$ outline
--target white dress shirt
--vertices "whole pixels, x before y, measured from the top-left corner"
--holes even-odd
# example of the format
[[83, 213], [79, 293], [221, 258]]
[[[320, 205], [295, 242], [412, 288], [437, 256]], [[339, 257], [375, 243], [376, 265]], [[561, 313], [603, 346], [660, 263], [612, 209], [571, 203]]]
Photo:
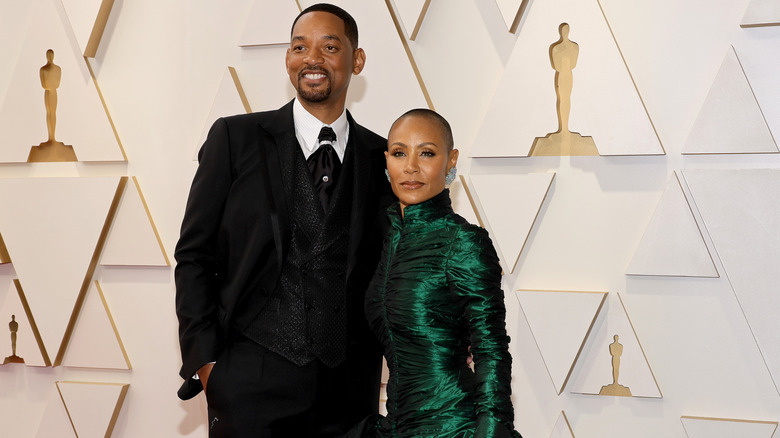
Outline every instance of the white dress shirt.
[[343, 162], [349, 135], [349, 126], [346, 114], [346, 108], [342, 113], [333, 123], [329, 125], [324, 123], [308, 112], [296, 98], [293, 104], [293, 115], [296, 137], [300, 145], [305, 158], [307, 159], [319, 146], [318, 137], [323, 126], [330, 126], [336, 134], [337, 142], [333, 146], [337, 153], [339, 160]]

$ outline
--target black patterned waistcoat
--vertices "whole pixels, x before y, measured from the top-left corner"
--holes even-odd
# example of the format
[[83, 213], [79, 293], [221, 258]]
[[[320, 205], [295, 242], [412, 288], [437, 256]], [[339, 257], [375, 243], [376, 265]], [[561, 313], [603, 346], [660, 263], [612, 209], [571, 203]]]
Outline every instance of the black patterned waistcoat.
[[300, 366], [318, 359], [331, 368], [340, 364], [345, 360], [346, 346], [346, 269], [348, 255], [353, 173], [351, 147], [347, 147], [343, 167], [327, 214], [322, 211], [311, 174], [301, 151], [297, 150], [292, 160], [282, 160], [281, 169], [287, 184], [285, 188], [291, 211], [290, 217], [291, 237], [289, 251], [284, 262], [276, 289], [257, 317], [243, 332], [246, 337]]

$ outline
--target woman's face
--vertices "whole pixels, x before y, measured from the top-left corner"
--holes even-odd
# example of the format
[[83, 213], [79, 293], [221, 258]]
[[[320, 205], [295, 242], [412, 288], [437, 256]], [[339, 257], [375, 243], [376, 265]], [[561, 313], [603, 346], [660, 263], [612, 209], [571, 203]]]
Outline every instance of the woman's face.
[[450, 168], [454, 167], [457, 161], [458, 151], [454, 149], [449, 151], [440, 127], [434, 122], [420, 116], [407, 116], [395, 123], [388, 136], [388, 150], [385, 154], [392, 189], [399, 200], [402, 211], [406, 206], [421, 203], [433, 197], [442, 192], [445, 186], [445, 177]]

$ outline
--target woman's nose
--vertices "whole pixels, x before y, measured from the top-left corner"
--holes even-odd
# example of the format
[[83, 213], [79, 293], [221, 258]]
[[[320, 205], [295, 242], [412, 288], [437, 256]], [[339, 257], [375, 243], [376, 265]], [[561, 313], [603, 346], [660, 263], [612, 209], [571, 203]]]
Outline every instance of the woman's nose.
[[412, 156], [410, 156], [405, 161], [404, 168], [404, 172], [407, 173], [416, 173], [418, 170], [418, 165], [416, 157]]

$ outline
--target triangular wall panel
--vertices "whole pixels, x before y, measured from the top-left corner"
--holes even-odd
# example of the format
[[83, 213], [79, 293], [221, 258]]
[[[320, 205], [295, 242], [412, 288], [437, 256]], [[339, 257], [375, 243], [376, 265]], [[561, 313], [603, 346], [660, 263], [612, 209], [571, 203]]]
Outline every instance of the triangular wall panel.
[[558, 419], [550, 435], [550, 438], [576, 438], [572, 430], [564, 411], [561, 411]]
[[454, 181], [449, 187], [453, 210], [460, 215], [470, 223], [484, 227], [479, 218], [475, 207], [469, 196], [463, 177], [462, 175]]
[[[616, 395], [655, 398], [662, 398], [662, 394], [645, 355], [622, 300], [618, 293], [617, 298], [613, 297], [588, 340], [585, 352], [580, 360], [570, 392], [594, 395]], [[631, 394], [609, 394], [603, 388], [613, 384], [614, 378], [613, 372], [615, 363], [612, 359], [616, 356], [620, 359], [617, 364], [618, 374], [617, 384], [629, 389]], [[614, 342], [621, 346], [622, 352], [613, 354], [612, 350]]]
[[495, 0], [509, 32], [515, 33], [520, 22], [525, 9], [530, 1], [528, 0]]
[[61, 365], [73, 367], [113, 369], [131, 369], [131, 365], [105, 297], [99, 284], [95, 281], [88, 291], [74, 328], [73, 334], [69, 343]]
[[3, 240], [2, 234], [0, 234], [0, 265], [4, 264], [11, 263], [10, 256], [8, 253], [7, 249]]
[[555, 84], [555, 70], [551, 67], [550, 46], [560, 40], [559, 27], [564, 22], [570, 25], [569, 39], [579, 45], [579, 53], [573, 73], [569, 129], [584, 136], [592, 136], [600, 155], [656, 155], [665, 153], [597, 0], [550, 0], [531, 2], [523, 26], [492, 101], [488, 108], [471, 151], [472, 157], [526, 157], [535, 140], [558, 130]]
[[61, 0], [81, 50], [85, 57], [95, 57], [96, 53], [112, 8], [115, 0]]
[[778, 421], [763, 421], [702, 417], [682, 416], [681, 421], [686, 434], [687, 438], [771, 438], [778, 426]]
[[581, 292], [520, 290], [516, 293], [523, 312], [534, 337], [556, 391], [560, 394], [566, 386], [578, 357], [607, 296], [607, 292]]
[[774, 26], [780, 25], [780, 3], [776, 0], [751, 0], [743, 17], [741, 25], [743, 27]]
[[424, 19], [426, 13], [430, 4], [431, 0], [392, 0], [395, 6], [408, 39], [415, 40]]
[[289, 44], [291, 24], [300, 12], [296, 0], [255, 0], [248, 15], [243, 33], [238, 44], [243, 47], [269, 45]]
[[[0, 302], [0, 333], [4, 334], [0, 338], [0, 364], [11, 363], [20, 358], [26, 366], [36, 366], [40, 367], [53, 365], [45, 349], [33, 315], [18, 281], [15, 280], [6, 284], [0, 281], [0, 287], [7, 288], [4, 302]], [[16, 322], [17, 331], [16, 336], [16, 351], [15, 358], [11, 359], [14, 355], [11, 340], [7, 335], [12, 320]]]
[[50, 178], [0, 179], [0, 226], [18, 278], [38, 327], [45, 346], [55, 366], [64, 351], [60, 348], [71, 328], [72, 314], [76, 309], [79, 298], [85, 293], [98, 260], [99, 251], [102, 247], [105, 230], [118, 201], [117, 191], [127, 182], [125, 177], [104, 177], [100, 178]]
[[252, 111], [237, 73], [234, 67], [229, 66], [224, 74], [205, 124], [193, 155], [193, 160], [197, 160], [197, 155], [200, 149], [207, 137], [209, 131], [213, 124], [218, 118], [228, 116], [252, 112]]
[[74, 382], [56, 382], [76, 434], [80, 437], [110, 437], [114, 427], [129, 387], [127, 384]]
[[705, 226], [722, 263], [725, 273], [735, 293], [743, 312], [765, 360], [776, 387], [780, 390], [780, 321], [775, 313], [766, 309], [780, 309], [780, 296], [777, 292], [780, 281], [780, 211], [777, 204], [780, 197], [780, 169], [692, 169], [683, 171], [683, 175]]
[[718, 277], [718, 273], [694, 216], [682, 190], [676, 172], [670, 180], [658, 204], [651, 220], [641, 240], [627, 271], [628, 275], [646, 275], [700, 277]]
[[778, 153], [778, 148], [734, 49], [731, 47], [727, 53], [683, 148], [682, 154], [725, 154], [748, 153]]
[[71, 422], [59, 391], [56, 385], [52, 385], [52, 390], [45, 408], [35, 436], [37, 438], [77, 438]]
[[146, 266], [171, 266], [145, 201], [136, 177], [132, 177], [132, 183], [127, 184], [109, 233], [100, 261], [101, 265]]
[[39, 69], [47, 63], [46, 52], [51, 48], [54, 52], [54, 63], [61, 68], [61, 81], [57, 91], [55, 139], [73, 147], [78, 161], [125, 161], [126, 159], [87, 63], [77, 47], [71, 45], [71, 32], [69, 24], [63, 22], [59, 13], [56, 0], [34, 0], [36, 4], [34, 18], [25, 40], [16, 66], [7, 66], [14, 69], [9, 88], [0, 111], [0, 162], [26, 162], [32, 146], [37, 146], [48, 139], [44, 93], [39, 76]]
[[532, 174], [498, 175], [471, 175], [466, 178], [466, 186], [481, 218], [481, 223], [489, 232], [499, 255], [500, 261], [505, 272], [512, 273], [545, 199], [555, 175], [553, 172]]

